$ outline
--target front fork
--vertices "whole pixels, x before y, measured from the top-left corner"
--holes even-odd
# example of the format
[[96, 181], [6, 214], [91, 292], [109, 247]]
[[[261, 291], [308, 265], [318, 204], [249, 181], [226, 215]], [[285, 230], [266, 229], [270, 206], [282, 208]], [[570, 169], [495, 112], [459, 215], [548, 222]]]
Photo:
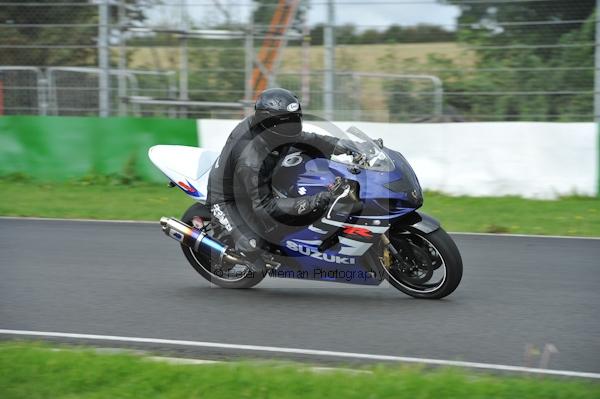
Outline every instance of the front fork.
[[382, 234], [383, 254], [381, 260], [382, 266], [390, 270], [393, 264], [396, 263], [403, 269], [411, 266], [409, 259], [416, 259], [416, 256], [412, 246], [407, 240], [397, 240], [396, 243], [399, 248], [396, 248], [391, 242], [387, 235]]
[[392, 258], [400, 259], [400, 255], [389, 239], [386, 234], [382, 234], [381, 239], [383, 246], [383, 253], [382, 262], [386, 268], [391, 267], [392, 262]]
[[400, 247], [400, 251], [396, 249], [389, 239], [387, 235], [383, 234], [381, 239], [383, 246], [383, 257], [385, 266], [389, 268], [391, 265], [394, 259], [399, 262], [404, 262], [404, 261], [400, 252], [404, 253], [409, 256], [415, 256], [410, 245], [402, 240], [398, 243]]

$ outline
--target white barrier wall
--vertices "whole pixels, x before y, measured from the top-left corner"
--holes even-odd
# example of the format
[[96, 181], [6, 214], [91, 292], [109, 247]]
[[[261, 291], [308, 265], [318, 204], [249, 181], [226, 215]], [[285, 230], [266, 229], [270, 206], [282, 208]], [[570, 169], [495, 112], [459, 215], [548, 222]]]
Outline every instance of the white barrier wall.
[[[559, 196], [575, 194], [593, 196], [598, 193], [598, 133], [595, 123], [554, 123], [518, 122], [402, 124], [359, 122], [335, 122], [342, 130], [354, 125], [374, 138], [381, 137], [387, 147], [401, 152], [413, 166], [424, 189], [437, 191], [453, 195], [486, 196], [498, 196], [513, 195], [522, 197], [551, 199]], [[239, 120], [198, 120], [198, 137], [202, 147], [220, 150], [230, 132]], [[305, 124], [305, 130], [310, 131], [309, 125]]]

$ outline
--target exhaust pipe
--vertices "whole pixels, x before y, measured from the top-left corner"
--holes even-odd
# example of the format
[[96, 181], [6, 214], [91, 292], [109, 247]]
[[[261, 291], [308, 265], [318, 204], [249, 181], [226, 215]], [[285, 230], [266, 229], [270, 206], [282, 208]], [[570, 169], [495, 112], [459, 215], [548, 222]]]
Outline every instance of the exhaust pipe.
[[190, 226], [174, 218], [161, 217], [160, 224], [164, 233], [175, 240], [186, 246], [211, 258], [211, 259], [217, 254], [219, 262], [228, 264], [232, 267], [237, 264], [245, 265], [255, 272], [255, 268], [252, 263], [241, 257], [226, 245], [208, 235], [203, 231]]

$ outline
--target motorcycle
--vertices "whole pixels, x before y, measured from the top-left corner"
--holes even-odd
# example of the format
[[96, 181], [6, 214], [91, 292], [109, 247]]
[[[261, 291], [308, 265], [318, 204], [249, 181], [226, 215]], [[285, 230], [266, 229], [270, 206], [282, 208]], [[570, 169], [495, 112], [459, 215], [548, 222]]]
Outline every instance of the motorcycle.
[[402, 292], [416, 298], [439, 299], [451, 294], [459, 285], [463, 271], [462, 260], [457, 246], [436, 220], [418, 210], [423, 205], [423, 194], [418, 180], [411, 166], [399, 152], [385, 147], [381, 139], [374, 140], [356, 127], [351, 127], [344, 132], [330, 124], [315, 123], [312, 128], [318, 133], [339, 137], [337, 148], [329, 158], [303, 150], [290, 150], [273, 172], [272, 188], [279, 197], [299, 197], [330, 189], [335, 195], [321, 218], [309, 225], [289, 228], [261, 255], [266, 267], [260, 270], [242, 254], [234, 250], [234, 243], [217, 238], [212, 227], [210, 206], [206, 203], [209, 172], [220, 154], [203, 148], [169, 145], [157, 145], [149, 149], [149, 159], [169, 178], [169, 187], [178, 187], [196, 202], [178, 219], [163, 216], [159, 223], [165, 234], [179, 242], [184, 255], [193, 268], [211, 283], [224, 288], [250, 288], [267, 277], [304, 279], [366, 285], [379, 285], [385, 280]]

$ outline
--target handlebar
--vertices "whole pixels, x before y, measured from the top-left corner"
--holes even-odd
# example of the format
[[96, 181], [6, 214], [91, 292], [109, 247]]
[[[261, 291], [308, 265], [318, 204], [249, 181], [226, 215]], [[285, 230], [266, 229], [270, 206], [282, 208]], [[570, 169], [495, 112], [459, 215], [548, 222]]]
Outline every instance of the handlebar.
[[[333, 201], [329, 206], [327, 214], [327, 219], [332, 219], [332, 215], [335, 209], [336, 214], [344, 214], [344, 222], [346, 222], [349, 216], [357, 213], [362, 210], [363, 205], [359, 197], [359, 184], [355, 181], [337, 177], [334, 182], [330, 187], [330, 191], [334, 197]], [[319, 247], [319, 251], [322, 252], [339, 242], [339, 236], [342, 230], [341, 228], [338, 228], [334, 234], [324, 239]]]
[[336, 177], [335, 181], [330, 187], [330, 191], [333, 195], [334, 199], [329, 209], [328, 218], [331, 216], [332, 212], [338, 205], [344, 213], [353, 214], [362, 210], [362, 204], [360, 200], [360, 191], [358, 182], [340, 177]]

